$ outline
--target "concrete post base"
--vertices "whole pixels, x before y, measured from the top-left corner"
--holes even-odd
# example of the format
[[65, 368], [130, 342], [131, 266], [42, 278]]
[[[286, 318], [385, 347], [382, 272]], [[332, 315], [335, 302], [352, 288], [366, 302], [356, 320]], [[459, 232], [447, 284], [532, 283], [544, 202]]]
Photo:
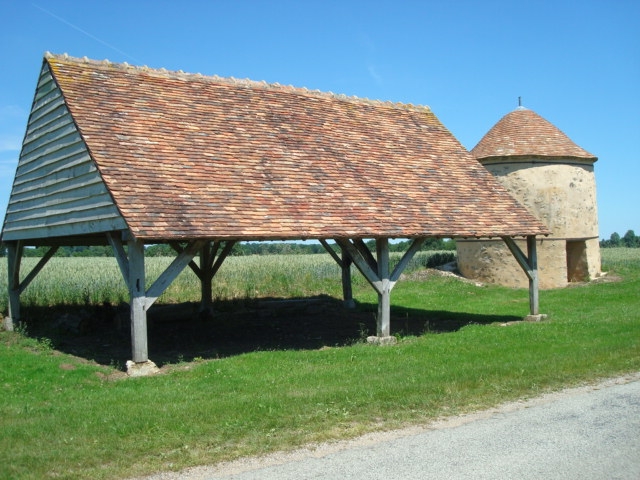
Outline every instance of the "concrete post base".
[[543, 320], [547, 318], [547, 314], [538, 314], [536, 315], [528, 315], [523, 318], [524, 321], [534, 322], [538, 322]]
[[6, 331], [14, 331], [14, 323], [11, 317], [4, 317], [2, 323], [2, 328]]
[[126, 362], [127, 371], [127, 375], [131, 377], [136, 377], [149, 376], [158, 373], [159, 369], [154, 362], [149, 360], [145, 362], [137, 363], [130, 360]]
[[389, 345], [393, 345], [397, 343], [397, 341], [396, 337], [392, 336], [370, 336], [368, 337], [367, 338], [367, 343], [371, 344], [384, 346]]

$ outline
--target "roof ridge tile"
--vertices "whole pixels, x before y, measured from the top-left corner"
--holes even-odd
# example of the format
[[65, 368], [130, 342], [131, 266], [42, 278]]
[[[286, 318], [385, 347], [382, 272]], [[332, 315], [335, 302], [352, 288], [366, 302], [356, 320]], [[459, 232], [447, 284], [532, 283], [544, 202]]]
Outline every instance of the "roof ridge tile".
[[431, 112], [431, 108], [426, 105], [416, 105], [408, 103], [372, 99], [341, 93], [327, 92], [302, 86], [298, 87], [291, 85], [283, 85], [277, 82], [270, 83], [264, 80], [253, 80], [248, 78], [240, 79], [232, 76], [223, 77], [216, 74], [208, 75], [200, 73], [192, 73], [181, 70], [173, 71], [164, 67], [154, 68], [146, 65], [140, 66], [130, 64], [126, 62], [113, 62], [107, 59], [99, 60], [90, 59], [86, 56], [81, 58], [71, 56], [67, 53], [56, 54], [46, 51], [44, 57], [48, 60], [90, 64], [99, 67], [119, 68], [125, 71], [137, 71], [149, 74], [157, 74], [166, 78], [183, 79], [194, 79], [200, 81], [209, 81], [233, 85], [267, 89], [273, 89], [323, 98], [331, 98], [344, 101], [376, 105], [382, 105], [400, 109], [421, 112]]

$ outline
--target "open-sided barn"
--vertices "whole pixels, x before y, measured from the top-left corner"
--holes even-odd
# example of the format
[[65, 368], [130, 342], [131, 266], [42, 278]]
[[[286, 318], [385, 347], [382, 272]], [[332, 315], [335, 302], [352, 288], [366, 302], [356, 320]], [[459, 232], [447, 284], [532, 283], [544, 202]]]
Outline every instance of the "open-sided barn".
[[[379, 299], [378, 336], [389, 336], [390, 292], [410, 258], [427, 237], [501, 238], [507, 243], [530, 280], [531, 314], [538, 314], [535, 236], [549, 234], [547, 228], [524, 208], [466, 150], [427, 107], [375, 101], [244, 80], [227, 79], [47, 54], [44, 58], [2, 232], [2, 241], [8, 246], [10, 318], [19, 321], [19, 295], [60, 245], [112, 244], [131, 295], [133, 361], [147, 362], [146, 311], [183, 268], [190, 265], [202, 281], [203, 302], [211, 302], [211, 280], [235, 242], [249, 240], [309, 239], [336, 240], [343, 254], [333, 256], [343, 266], [346, 301], [349, 297], [349, 266], [353, 262], [377, 291]], [[144, 276], [144, 246], [153, 243], [171, 243], [179, 253], [169, 268], [149, 287]], [[21, 281], [20, 260], [24, 245], [50, 245], [49, 254]], [[389, 239], [413, 238], [412, 245], [393, 272], [389, 271]], [[528, 251], [523, 253], [512, 239], [526, 236]], [[367, 249], [363, 239], [376, 239], [375, 255]]]

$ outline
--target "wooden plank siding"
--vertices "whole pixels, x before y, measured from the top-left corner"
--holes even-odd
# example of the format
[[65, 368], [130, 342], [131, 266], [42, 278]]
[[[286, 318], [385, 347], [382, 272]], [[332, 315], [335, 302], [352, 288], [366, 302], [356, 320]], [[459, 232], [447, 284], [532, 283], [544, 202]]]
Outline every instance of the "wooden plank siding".
[[51, 75], [49, 65], [45, 63], [41, 72], [14, 181], [3, 230], [3, 241], [27, 240], [90, 234], [126, 229], [126, 224], [119, 212], [68, 110], [63, 96]]

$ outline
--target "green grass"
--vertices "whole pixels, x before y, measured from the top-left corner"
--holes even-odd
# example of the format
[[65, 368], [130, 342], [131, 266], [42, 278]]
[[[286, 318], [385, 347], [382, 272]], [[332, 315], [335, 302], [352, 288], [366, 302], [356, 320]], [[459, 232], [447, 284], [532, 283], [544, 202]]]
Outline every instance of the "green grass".
[[[522, 316], [528, 312], [527, 291], [491, 286], [480, 287], [446, 278], [399, 281], [391, 296], [396, 317], [425, 311], [432, 316], [466, 317], [478, 321], [447, 334], [399, 335], [401, 342], [393, 347], [374, 347], [362, 343], [325, 349], [260, 351], [225, 358], [175, 365], [167, 374], [139, 379], [113, 379], [114, 370], [54, 351], [46, 338], [39, 340], [8, 332], [0, 332], [0, 478], [32, 479], [55, 478], [118, 478], [209, 463], [299, 446], [308, 442], [350, 437], [369, 431], [423, 423], [443, 415], [454, 414], [597, 379], [640, 370], [640, 252], [627, 252], [627, 260], [610, 260], [608, 251], [603, 249], [603, 263], [619, 281], [594, 283], [540, 292], [540, 308], [550, 317], [541, 323], [486, 323], [492, 320]], [[363, 304], [376, 301], [368, 286], [359, 284], [355, 289], [356, 298]], [[255, 284], [257, 293], [261, 294], [260, 282]]]
[[620, 247], [618, 248], [613, 248], [601, 249], [602, 263], [602, 270], [607, 271], [612, 269], [619, 272], [623, 272], [629, 269], [640, 268], [640, 248], [632, 248]]

